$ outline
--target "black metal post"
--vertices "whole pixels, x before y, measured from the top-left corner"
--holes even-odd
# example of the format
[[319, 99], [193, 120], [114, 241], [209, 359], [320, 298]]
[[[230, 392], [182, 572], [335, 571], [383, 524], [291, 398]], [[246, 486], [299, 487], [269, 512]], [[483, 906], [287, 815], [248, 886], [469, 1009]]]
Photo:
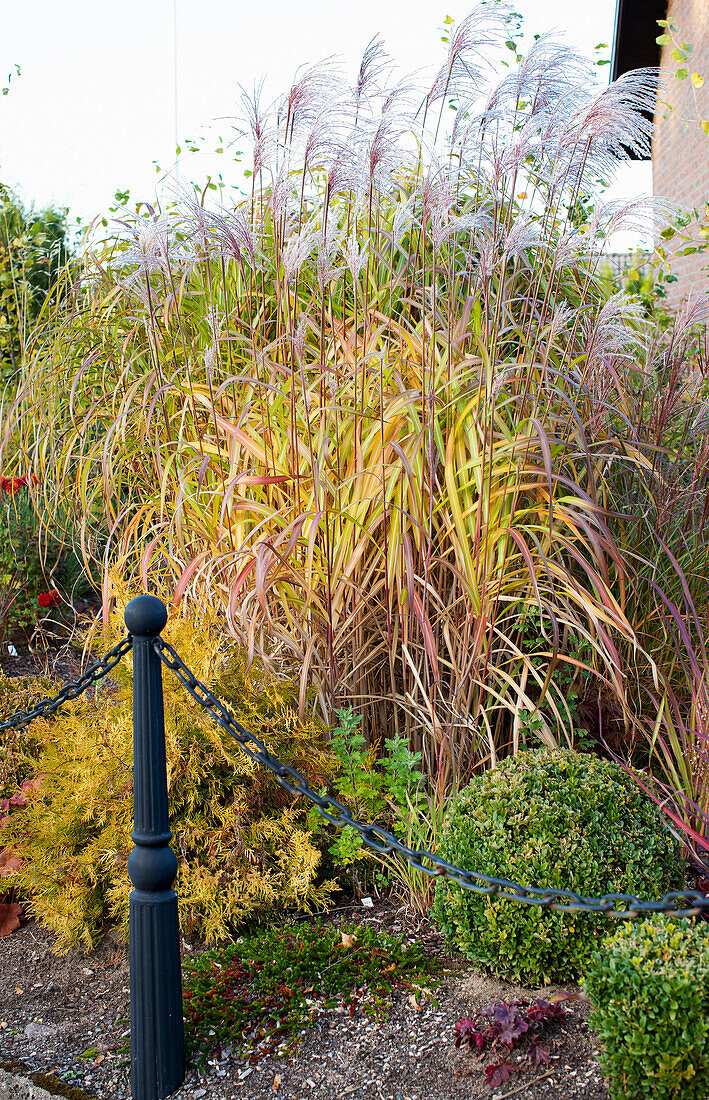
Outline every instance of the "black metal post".
[[167, 623], [167, 609], [157, 597], [142, 595], [131, 600], [125, 611], [125, 625], [133, 637], [134, 812], [133, 850], [128, 861], [128, 873], [134, 888], [130, 895], [130, 1006], [131, 1028], [131, 1095], [134, 1100], [160, 1100], [177, 1090], [184, 1080], [185, 1071], [180, 950], [177, 896], [172, 886], [177, 870], [177, 859], [168, 845], [172, 836], [169, 830], [161, 662], [152, 644]]

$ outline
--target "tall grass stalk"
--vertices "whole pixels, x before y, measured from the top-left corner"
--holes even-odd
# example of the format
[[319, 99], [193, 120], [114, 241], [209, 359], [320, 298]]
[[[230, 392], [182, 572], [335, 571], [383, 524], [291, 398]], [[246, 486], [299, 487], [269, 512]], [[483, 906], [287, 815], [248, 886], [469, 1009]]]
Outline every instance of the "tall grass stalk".
[[[26, 383], [10, 416], [41, 483], [46, 511], [75, 517], [85, 557], [135, 585], [167, 587], [174, 598], [222, 608], [228, 628], [250, 652], [301, 665], [302, 706], [313, 683], [324, 715], [346, 701], [364, 714], [370, 731], [405, 734], [441, 780], [492, 763], [520, 743], [519, 711], [539, 712], [544, 743], [574, 742], [573, 720], [555, 669], [590, 678], [628, 730], [638, 719], [627, 693], [636, 633], [628, 608], [629, 565], [609, 518], [614, 506], [609, 470], [652, 471], [652, 460], [629, 431], [636, 365], [646, 362], [647, 336], [637, 304], [610, 292], [597, 270], [599, 250], [608, 232], [657, 217], [651, 203], [591, 205], [599, 177], [610, 180], [629, 152], [648, 149], [654, 74], [639, 70], [600, 90], [589, 63], [551, 36], [539, 37], [519, 63], [507, 49], [506, 8], [485, 4], [451, 30], [445, 57], [431, 85], [396, 79], [380, 43], [369, 44], [354, 87], [328, 62], [308, 68], [270, 109], [244, 96], [243, 141], [252, 145], [251, 191], [235, 208], [209, 208], [201, 192], [182, 191], [162, 211], [143, 206], [76, 272], [71, 297], [28, 359]], [[523, 625], [534, 612], [543, 632], [533, 661]]]

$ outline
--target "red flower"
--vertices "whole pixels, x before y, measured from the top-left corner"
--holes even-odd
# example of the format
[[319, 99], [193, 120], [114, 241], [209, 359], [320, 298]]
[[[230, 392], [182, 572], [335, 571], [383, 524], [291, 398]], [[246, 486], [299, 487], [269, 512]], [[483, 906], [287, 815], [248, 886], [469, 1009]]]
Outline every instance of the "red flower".
[[39, 593], [37, 597], [37, 600], [41, 608], [49, 608], [58, 605], [61, 599], [56, 589], [52, 589], [51, 591]]
[[0, 479], [0, 488], [4, 491], [9, 493], [12, 495], [20, 489], [27, 486], [27, 476], [7, 478], [3, 475]]

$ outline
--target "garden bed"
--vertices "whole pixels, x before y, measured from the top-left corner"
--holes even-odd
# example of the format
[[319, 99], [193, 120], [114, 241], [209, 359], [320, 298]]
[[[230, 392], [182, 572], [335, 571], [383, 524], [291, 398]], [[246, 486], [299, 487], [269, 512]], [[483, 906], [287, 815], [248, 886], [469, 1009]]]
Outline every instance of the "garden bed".
[[[370, 911], [346, 906], [331, 914], [331, 921], [364, 920], [416, 940], [444, 963], [444, 981], [432, 999], [407, 993], [399, 994], [387, 1019], [380, 1023], [358, 1011], [352, 1018], [343, 1006], [325, 1011], [288, 1058], [269, 1056], [254, 1062], [225, 1053], [207, 1064], [205, 1071], [190, 1070], [178, 1100], [230, 1100], [235, 1097], [307, 1097], [331, 1100], [336, 1096], [366, 1097], [375, 1100], [447, 1100], [518, 1096], [531, 1100], [552, 1097], [600, 1100], [609, 1096], [599, 1071], [597, 1043], [586, 1022], [587, 1006], [574, 1001], [566, 1005], [566, 1020], [552, 1025], [545, 1039], [551, 1051], [551, 1065], [524, 1069], [496, 1091], [485, 1083], [483, 1060], [452, 1043], [455, 1022], [497, 1001], [548, 997], [561, 990], [553, 985], [537, 992], [480, 975], [461, 958], [448, 955], [438, 934], [427, 926], [412, 928], [401, 911], [383, 902]], [[75, 950], [61, 957], [51, 953], [52, 935], [30, 922], [1, 943], [5, 995], [0, 1024], [0, 1066], [18, 1073], [45, 1075], [33, 1079], [45, 1088], [58, 1090], [57, 1080], [100, 1100], [122, 1100], [130, 1096], [125, 1049], [129, 1010], [129, 976], [126, 950], [108, 936], [94, 952]], [[202, 950], [201, 944], [184, 944], [191, 956]]]
[[48, 639], [37, 642], [36, 646], [31, 649], [26, 642], [4, 643], [0, 647], [0, 671], [7, 678], [17, 677], [44, 676], [57, 681], [63, 684], [77, 679], [90, 661], [82, 663], [81, 651], [72, 645], [70, 640]]

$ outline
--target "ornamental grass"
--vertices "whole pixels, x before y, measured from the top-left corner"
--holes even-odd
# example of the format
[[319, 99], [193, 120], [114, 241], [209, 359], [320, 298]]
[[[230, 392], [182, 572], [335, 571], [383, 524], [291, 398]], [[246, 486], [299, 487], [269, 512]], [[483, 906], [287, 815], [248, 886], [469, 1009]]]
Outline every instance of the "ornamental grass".
[[656, 76], [642, 69], [600, 88], [592, 65], [551, 35], [539, 36], [522, 57], [505, 8], [485, 3], [451, 30], [433, 82], [398, 77], [380, 41], [371, 41], [353, 84], [342, 77], [332, 59], [303, 70], [275, 105], [244, 94], [233, 142], [251, 150], [250, 191], [235, 204], [213, 202], [209, 187], [176, 189], [160, 208], [142, 206], [73, 269], [59, 309], [47, 311], [8, 421], [39, 480], [36, 499], [58, 526], [78, 531], [85, 562], [103, 575], [105, 609], [111, 605], [111, 569], [134, 589], [153, 588], [221, 615], [224, 625], [252, 657], [299, 668], [302, 709], [310, 685], [325, 719], [340, 705], [354, 706], [372, 738], [402, 735], [442, 783], [494, 763], [524, 743], [531, 714], [537, 744], [577, 746], [579, 719], [569, 700], [580, 696], [602, 728], [609, 720], [627, 742], [639, 733], [641, 693], [659, 699], [673, 675], [660, 669], [678, 634], [651, 563], [657, 547], [645, 504], [663, 478], [663, 443], [649, 443], [640, 411], [653, 349], [641, 303], [612, 289], [599, 270], [602, 242], [619, 229], [650, 227], [663, 215], [657, 202], [603, 202], [596, 193], [626, 159], [649, 148]]

